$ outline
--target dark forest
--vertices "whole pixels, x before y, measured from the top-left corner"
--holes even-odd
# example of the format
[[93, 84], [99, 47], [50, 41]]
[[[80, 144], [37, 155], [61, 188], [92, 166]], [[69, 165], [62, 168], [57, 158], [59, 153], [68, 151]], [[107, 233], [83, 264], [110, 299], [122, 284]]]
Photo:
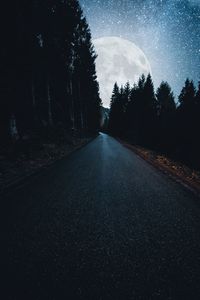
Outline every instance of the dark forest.
[[110, 119], [108, 129], [111, 134], [126, 139], [134, 144], [144, 146], [164, 153], [176, 159], [184, 162], [195, 168], [200, 168], [200, 162], [199, 158], [200, 148], [199, 136], [200, 124], [200, 83], [197, 89], [191, 80], [187, 79], [183, 88], [178, 98], [178, 103], [175, 102], [175, 98], [171, 88], [167, 82], [162, 82], [155, 93], [155, 91], [151, 75], [146, 78], [143, 74], [137, 84], [132, 88], [128, 83], [124, 86], [118, 87], [117, 82], [114, 87], [110, 107]]
[[97, 131], [99, 127], [100, 100], [98, 84], [96, 79], [95, 62], [96, 55], [93, 48], [90, 29], [77, 0], [67, 1], [42, 1], [32, 0], [30, 1], [16, 1], [14, 9], [10, 9], [9, 3], [1, 5], [2, 18], [5, 22], [3, 26], [1, 39], [3, 43], [0, 50], [1, 67], [0, 110], [0, 130], [1, 144], [7, 144], [26, 139], [42, 138], [53, 133], [57, 134], [64, 130], [71, 132], [77, 131], [93, 133]]

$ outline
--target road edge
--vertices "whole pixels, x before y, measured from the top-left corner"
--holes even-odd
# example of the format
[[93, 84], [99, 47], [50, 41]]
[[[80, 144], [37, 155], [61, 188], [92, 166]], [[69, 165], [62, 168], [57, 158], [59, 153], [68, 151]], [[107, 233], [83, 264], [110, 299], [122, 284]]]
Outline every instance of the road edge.
[[174, 172], [168, 168], [163, 165], [160, 164], [156, 161], [148, 158], [144, 155], [134, 146], [130, 144], [123, 140], [117, 138], [116, 140], [122, 144], [122, 145], [130, 150], [140, 157], [142, 159], [148, 163], [152, 166], [157, 170], [158, 170], [163, 174], [174, 181], [175, 181], [194, 194], [200, 198], [200, 187], [196, 186], [198, 185], [193, 184], [186, 179], [182, 178], [184, 177], [179, 176]]
[[4, 187], [0, 190], [0, 196], [2, 196], [10, 192], [10, 190], [14, 190], [16, 188], [20, 186], [33, 177], [34, 177], [40, 174], [48, 169], [58, 162], [64, 160], [83, 148], [89, 144], [96, 139], [99, 135], [99, 132], [98, 134], [92, 137], [91, 138], [91, 139], [85, 142], [79, 146], [68, 153], [64, 156], [60, 158], [58, 158], [52, 161], [47, 164], [42, 166], [26, 175], [22, 176], [16, 180], [10, 183]]

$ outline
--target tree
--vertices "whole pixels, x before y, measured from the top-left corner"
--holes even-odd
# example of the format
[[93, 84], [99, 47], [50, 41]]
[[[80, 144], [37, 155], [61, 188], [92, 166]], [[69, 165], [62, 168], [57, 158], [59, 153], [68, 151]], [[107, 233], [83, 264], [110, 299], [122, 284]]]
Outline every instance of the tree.
[[109, 119], [109, 123], [108, 127], [109, 131], [111, 134], [115, 134], [117, 131], [118, 124], [119, 120], [116, 118], [118, 118], [117, 109], [117, 102], [119, 98], [119, 88], [116, 82], [114, 85], [114, 86], [111, 98], [110, 106]]
[[174, 96], [172, 91], [171, 88], [167, 82], [162, 82], [157, 90], [156, 96], [158, 105], [158, 138], [159, 146], [166, 151], [170, 149], [174, 145], [175, 129], [175, 122], [176, 106]]
[[129, 101], [127, 105], [126, 114], [125, 113], [126, 123], [126, 136], [134, 142], [137, 143], [138, 139], [138, 132], [139, 114], [139, 100], [138, 102], [139, 96], [138, 94], [139, 90], [138, 85], [135, 84], [131, 90], [130, 92]]
[[180, 95], [179, 96], [179, 102], [180, 104], [177, 110], [177, 140], [179, 151], [181, 156], [184, 160], [189, 161], [192, 153], [191, 150], [195, 148], [196, 132], [195, 128], [196, 126], [195, 116], [196, 106], [196, 92], [195, 87], [193, 82], [188, 79], [185, 81], [185, 85], [181, 91]]
[[119, 88], [116, 82], [113, 89], [113, 92], [111, 98], [110, 108], [109, 121], [109, 132], [114, 135], [120, 136], [122, 131], [122, 125], [123, 107], [123, 102], [122, 98], [123, 92], [123, 87]]
[[36, 132], [40, 134], [52, 131], [56, 128], [61, 126], [67, 130], [74, 129], [88, 131], [94, 131], [98, 130], [100, 121], [100, 107], [101, 101], [99, 95], [99, 89], [96, 76], [95, 63], [96, 55], [93, 48], [90, 30], [81, 8], [77, 0], [55, 0], [47, 1], [31, 0], [29, 1], [21, 1], [15, 8], [15, 12], [12, 12], [8, 5], [2, 6], [3, 12], [9, 24], [3, 31], [2, 35], [5, 39], [1, 51], [2, 69], [1, 67], [2, 77], [3, 93], [0, 99], [1, 116], [0, 121], [0, 126], [1, 136], [9, 138], [11, 120], [15, 122], [19, 133], [21, 137], [28, 133], [31, 137]]
[[122, 123], [122, 131], [123, 135], [131, 139], [134, 143], [145, 144], [149, 145], [154, 143], [155, 138], [156, 106], [156, 102], [153, 83], [150, 74], [145, 78], [144, 74], [139, 78], [137, 86], [136, 83], [131, 90], [129, 83], [126, 84], [123, 89], [123, 92], [121, 92], [122, 102], [122, 109], [123, 114]]
[[181, 92], [179, 96], [180, 109], [183, 110], [189, 109], [193, 107], [195, 100], [195, 95], [196, 93], [194, 83], [188, 79], [186, 79], [185, 84], [185, 85], [181, 91]]
[[188, 79], [185, 81], [185, 85], [181, 91], [179, 98], [178, 116], [179, 120], [180, 132], [182, 139], [182, 141], [189, 141], [192, 133], [191, 131], [193, 126], [193, 118], [196, 106], [196, 92], [195, 87], [193, 82]]
[[[81, 19], [81, 20], [81, 35], [80, 33], [81, 38], [78, 51], [77, 51], [79, 63], [79, 67], [77, 69], [76, 76], [78, 84], [79, 95], [83, 94], [82, 95], [82, 99], [80, 99], [82, 103], [79, 104], [80, 115], [79, 119], [83, 120], [86, 119], [88, 124], [81, 123], [81, 127], [87, 129], [91, 131], [99, 129], [100, 116], [100, 112], [101, 100], [99, 96], [99, 86], [97, 80], [95, 63], [96, 55], [94, 48], [91, 41], [91, 33], [85, 18]], [[77, 99], [79, 98], [77, 95]]]
[[139, 123], [140, 121], [140, 139], [142, 144], [147, 145], [153, 145], [155, 144], [156, 134], [156, 110], [157, 106], [153, 82], [150, 74], [148, 74], [148, 75], [145, 82], [144, 81], [144, 77], [139, 80], [139, 84], [138, 85], [139, 91], [138, 96], [141, 102], [139, 106], [140, 106], [140, 112], [141, 110], [140, 118]]

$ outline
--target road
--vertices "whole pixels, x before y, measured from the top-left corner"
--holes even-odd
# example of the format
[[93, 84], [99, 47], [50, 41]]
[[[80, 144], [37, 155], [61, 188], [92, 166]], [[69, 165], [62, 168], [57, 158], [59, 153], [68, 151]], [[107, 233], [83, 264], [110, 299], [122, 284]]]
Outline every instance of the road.
[[1, 227], [1, 272], [3, 276], [0, 299], [22, 300], [41, 299], [85, 299], [89, 300], [120, 299], [182, 299], [200, 299], [200, 200], [189, 191], [160, 172], [109, 136], [102, 134], [93, 141], [67, 158], [58, 162], [25, 182], [5, 195], [1, 201], [0, 223]]

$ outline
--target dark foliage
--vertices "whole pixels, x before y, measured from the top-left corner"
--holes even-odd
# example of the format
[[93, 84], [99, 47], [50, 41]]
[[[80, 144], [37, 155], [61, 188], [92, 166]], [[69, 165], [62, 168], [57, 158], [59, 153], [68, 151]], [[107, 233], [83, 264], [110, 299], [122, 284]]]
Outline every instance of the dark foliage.
[[176, 108], [175, 100], [172, 90], [171, 92], [171, 88], [167, 82], [162, 82], [160, 86], [157, 90], [156, 96], [157, 100], [157, 125], [158, 125], [157, 129], [158, 135], [157, 134], [158, 139], [157, 143], [160, 149], [164, 151], [169, 151], [174, 147], [175, 143], [175, 138], [176, 138], [175, 134]]
[[100, 119], [100, 102], [98, 84], [96, 79], [95, 62], [96, 57], [91, 40], [90, 30], [77, 0], [56, 0], [46, 1], [32, 0], [18, 2], [12, 7], [6, 4], [1, 6], [1, 19], [5, 23], [1, 26], [2, 40], [0, 51], [1, 68], [0, 105], [0, 135], [1, 143], [7, 143], [11, 140], [16, 139], [31, 138], [36, 134], [44, 135], [55, 128], [64, 128], [69, 131], [74, 130], [88, 132], [98, 131]]
[[196, 168], [200, 168], [200, 158], [199, 160], [200, 146], [199, 134], [200, 128], [200, 82], [197, 92], [193, 82], [187, 79], [179, 97], [179, 105], [176, 105], [174, 96], [170, 86], [167, 82], [162, 82], [155, 94], [153, 84], [150, 74], [146, 79], [143, 74], [139, 79], [138, 84], [131, 87], [127, 84], [119, 90], [117, 83], [115, 84], [111, 100], [110, 113], [109, 130], [111, 134], [127, 139], [135, 144], [149, 147], [163, 152], [187, 163]]
[[199, 137], [200, 123], [199, 121], [200, 117], [200, 113], [198, 97], [199, 91], [197, 93], [193, 81], [187, 79], [179, 97], [179, 105], [177, 109], [177, 151], [181, 158], [190, 164], [196, 163], [200, 167], [199, 153], [200, 149], [200, 142]]
[[146, 78], [143, 76], [140, 78], [137, 86], [135, 85], [132, 90], [128, 82], [124, 88], [119, 89], [116, 83], [115, 85], [111, 101], [110, 122], [109, 126], [111, 134], [116, 134], [120, 136], [125, 136], [131, 138], [135, 143], [144, 144], [151, 144], [155, 139], [155, 131], [154, 131], [156, 123], [156, 102], [152, 80], [150, 75]]

